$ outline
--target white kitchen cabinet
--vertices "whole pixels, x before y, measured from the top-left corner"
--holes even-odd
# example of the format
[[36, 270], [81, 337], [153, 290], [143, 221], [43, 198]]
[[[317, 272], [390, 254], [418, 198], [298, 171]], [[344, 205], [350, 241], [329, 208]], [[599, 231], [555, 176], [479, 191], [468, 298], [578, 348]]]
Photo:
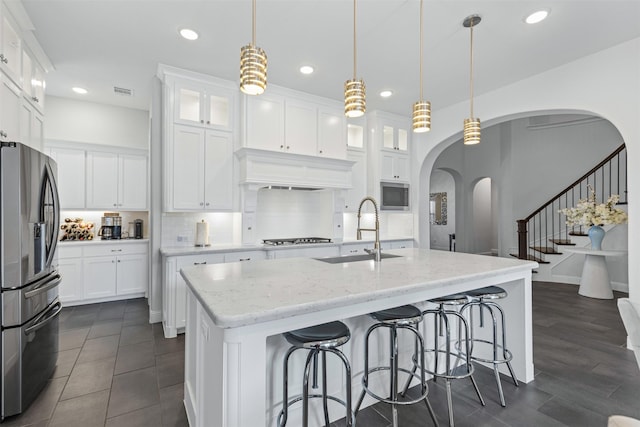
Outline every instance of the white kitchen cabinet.
[[401, 127], [397, 125], [391, 125], [386, 123], [382, 125], [382, 148], [397, 151], [403, 152], [407, 152], [409, 147], [408, 142], [408, 133], [407, 128]]
[[403, 240], [383, 241], [381, 244], [381, 248], [382, 250], [393, 249], [398, 249], [413, 248], [414, 246], [414, 240], [412, 239], [405, 239], [407, 240]]
[[20, 141], [31, 147], [43, 152], [43, 142], [44, 118], [40, 112], [36, 110], [34, 106], [28, 102], [23, 98], [21, 107], [20, 130]]
[[[97, 302], [144, 296], [148, 286], [148, 242], [129, 242], [115, 243], [91, 242], [81, 246], [82, 252], [81, 260], [82, 264], [82, 291], [78, 298], [69, 302], [77, 304]], [[70, 243], [67, 245], [74, 245], [78, 243]], [[67, 258], [66, 263], [72, 262]]]
[[352, 188], [346, 191], [345, 204], [344, 212], [357, 212], [359, 205], [363, 198], [367, 196], [367, 178], [366, 157], [366, 153], [362, 151], [350, 150], [347, 153], [347, 160], [355, 162], [352, 168], [351, 177], [352, 175]]
[[273, 250], [266, 249], [268, 259], [276, 259], [300, 257], [311, 258], [330, 257], [339, 255], [340, 251], [338, 246], [326, 246], [305, 247], [295, 247], [279, 249], [271, 249]]
[[15, 141], [19, 140], [20, 132], [20, 115], [21, 101], [20, 103], [21, 93], [19, 87], [8, 78], [4, 73], [0, 72], [0, 141]]
[[302, 99], [274, 95], [264, 96], [257, 97], [246, 97], [244, 113], [244, 146], [259, 149], [315, 156], [346, 159], [346, 121], [341, 109], [333, 108]]
[[174, 122], [189, 125], [195, 125], [213, 129], [224, 130], [229, 131], [233, 130], [234, 92], [227, 88], [188, 80], [179, 80], [175, 83], [174, 102]]
[[318, 128], [317, 109], [313, 104], [294, 100], [285, 100], [285, 151], [293, 153], [311, 155], [316, 155], [316, 144]]
[[19, 28], [6, 8], [4, 4], [0, 3], [0, 70], [4, 72], [15, 84], [20, 84], [21, 67], [22, 41], [19, 34]]
[[408, 163], [409, 161], [406, 155], [402, 154], [398, 154], [391, 152], [381, 152], [381, 163], [380, 170], [381, 180], [388, 181], [399, 181], [408, 182], [410, 178], [408, 171]]
[[262, 96], [245, 96], [244, 129], [245, 146], [253, 148], [276, 151], [286, 151], [285, 138], [285, 120], [284, 99], [280, 97], [260, 95]]
[[33, 59], [29, 52], [25, 49], [22, 53], [22, 86], [24, 98], [37, 109], [40, 113], [44, 113], [45, 87], [45, 81], [44, 77], [45, 73], [43, 69], [37, 61]]
[[83, 260], [83, 278], [84, 286], [83, 299], [94, 299], [98, 298], [111, 297], [116, 295], [117, 268], [117, 257], [111, 256], [102, 256], [100, 257], [91, 257]]
[[163, 313], [162, 318], [164, 334], [166, 338], [176, 337], [178, 333], [182, 333], [185, 327], [186, 309], [186, 284], [179, 271], [183, 268], [200, 265], [220, 263], [224, 262], [225, 255], [222, 253], [208, 253], [210, 254], [179, 256], [164, 257], [163, 279]]
[[90, 209], [108, 209], [147, 210], [148, 166], [147, 156], [143, 155], [119, 154], [108, 152], [88, 151], [86, 157], [86, 164], [87, 192], [86, 207]]
[[57, 174], [57, 180], [60, 203], [62, 209], [85, 209], [85, 190], [86, 186], [85, 163], [85, 151], [80, 149], [70, 148], [65, 148], [54, 146], [49, 146], [47, 152], [56, 162], [58, 167]]
[[261, 250], [257, 250], [253, 251], [249, 251], [233, 252], [225, 253], [224, 258], [224, 263], [237, 262], [244, 262], [249, 261], [262, 260], [266, 259], [266, 255], [265, 251]]
[[318, 125], [317, 148], [317, 156], [344, 159], [347, 157], [347, 147], [346, 120], [342, 110], [331, 109], [320, 107], [318, 110]]
[[59, 287], [59, 296], [61, 301], [65, 306], [68, 301], [77, 301], [83, 299], [82, 249], [78, 246], [58, 245], [57, 251], [58, 253], [58, 270], [62, 277], [61, 283]]
[[351, 149], [365, 149], [365, 135], [364, 126], [359, 125], [350, 123], [347, 126], [347, 147]]
[[173, 139], [168, 142], [168, 153], [169, 157], [166, 184], [165, 211], [177, 211], [230, 210], [232, 206], [232, 169], [233, 152], [232, 133], [216, 131], [181, 125], [174, 125]]

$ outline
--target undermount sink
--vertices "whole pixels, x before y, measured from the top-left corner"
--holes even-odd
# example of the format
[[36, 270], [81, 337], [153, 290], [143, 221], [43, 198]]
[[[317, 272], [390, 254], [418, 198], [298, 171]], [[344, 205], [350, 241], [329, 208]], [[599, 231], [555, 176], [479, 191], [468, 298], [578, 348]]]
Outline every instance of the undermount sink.
[[[359, 255], [353, 255], [333, 257], [321, 258], [315, 258], [316, 260], [332, 264], [336, 264], [361, 261], [374, 260], [374, 254], [361, 254]], [[399, 255], [395, 255], [391, 254], [381, 253], [381, 259], [389, 258], [402, 257]]]

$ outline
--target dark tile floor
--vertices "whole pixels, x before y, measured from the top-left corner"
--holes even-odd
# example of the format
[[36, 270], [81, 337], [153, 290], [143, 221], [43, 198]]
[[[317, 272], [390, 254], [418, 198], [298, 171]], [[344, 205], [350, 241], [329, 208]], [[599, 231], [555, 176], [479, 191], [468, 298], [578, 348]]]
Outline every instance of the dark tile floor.
[[[475, 376], [486, 402], [486, 407], [480, 406], [469, 381], [453, 381], [455, 426], [466, 427], [496, 426], [529, 427], [606, 427], [608, 416], [617, 414], [640, 418], [640, 372], [632, 351], [626, 349], [626, 333], [617, 309], [616, 300], [599, 300], [578, 296], [577, 286], [555, 283], [533, 282], [533, 320], [535, 380], [516, 388], [508, 377], [501, 377], [507, 403], [506, 409], [500, 406], [492, 370], [477, 367]], [[358, 415], [359, 425], [369, 427], [390, 427], [390, 409], [388, 405], [377, 404]], [[400, 426], [404, 427], [432, 425], [425, 405], [410, 405], [400, 409]], [[446, 393], [442, 381], [429, 381], [429, 397], [441, 425], [447, 425]], [[627, 295], [615, 292], [616, 299]], [[337, 426], [345, 423], [333, 423]]]
[[[469, 381], [453, 382], [456, 426], [535, 427], [558, 426], [605, 427], [608, 415], [619, 414], [640, 418], [640, 373], [632, 352], [624, 348], [626, 335], [618, 313], [615, 300], [596, 300], [578, 296], [576, 286], [534, 281], [533, 304], [535, 381], [517, 388], [503, 376], [507, 407], [500, 407], [492, 371], [480, 367], [475, 375], [486, 401], [486, 407], [479, 406]], [[60, 321], [60, 351], [57, 370], [44, 391], [24, 414], [6, 420], [1, 426], [128, 427], [187, 426], [183, 404], [184, 352], [184, 335], [174, 339], [164, 339], [160, 324], [149, 325], [146, 299], [64, 308]], [[358, 415], [358, 427], [389, 427], [390, 408], [386, 405], [378, 404], [364, 410]], [[432, 425], [424, 404], [400, 408], [400, 427]], [[430, 399], [441, 425], [447, 425], [447, 408], [443, 382], [430, 383]], [[625, 296], [616, 292], [616, 298]]]
[[2, 427], [32, 426], [37, 427], [53, 426], [76, 427], [173, 427], [188, 426], [183, 404], [184, 358], [184, 335], [174, 339], [164, 339], [161, 324], [150, 325], [148, 308], [146, 299], [129, 300], [65, 308], [60, 316], [60, 350], [57, 367], [53, 377], [35, 402], [21, 415], [9, 418], [2, 423]]

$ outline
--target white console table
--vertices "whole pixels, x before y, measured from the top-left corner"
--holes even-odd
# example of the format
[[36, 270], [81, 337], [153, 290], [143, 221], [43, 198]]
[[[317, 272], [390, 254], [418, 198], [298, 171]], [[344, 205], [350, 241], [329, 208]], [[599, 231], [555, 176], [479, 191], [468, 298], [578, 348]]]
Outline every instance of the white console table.
[[588, 248], [565, 248], [566, 252], [586, 255], [580, 282], [579, 294], [587, 297], [601, 299], [613, 299], [613, 294], [606, 261], [607, 256], [623, 256], [627, 251], [615, 250], [596, 250]]

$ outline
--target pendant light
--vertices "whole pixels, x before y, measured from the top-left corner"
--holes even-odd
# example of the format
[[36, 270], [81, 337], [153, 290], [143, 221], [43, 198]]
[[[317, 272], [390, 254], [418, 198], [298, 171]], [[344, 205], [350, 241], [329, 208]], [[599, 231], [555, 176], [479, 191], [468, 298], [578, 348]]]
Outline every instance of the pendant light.
[[414, 103], [413, 108], [412, 120], [413, 124], [413, 132], [418, 133], [428, 132], [431, 128], [431, 102], [423, 100], [423, 0], [420, 0], [420, 59], [420, 97], [418, 102]]
[[470, 118], [464, 119], [463, 141], [465, 145], [471, 145], [480, 143], [481, 133], [480, 119], [473, 116], [473, 28], [479, 24], [481, 20], [481, 17], [477, 15], [472, 15], [463, 20], [463, 26], [466, 28], [470, 28]]
[[255, 38], [256, 28], [256, 0], [252, 0], [252, 40], [250, 44], [246, 45], [241, 48], [240, 70], [240, 87], [241, 91], [249, 95], [259, 95], [264, 92], [267, 84], [267, 57], [263, 49], [256, 46]]
[[345, 116], [352, 118], [363, 116], [366, 110], [366, 90], [364, 82], [361, 78], [359, 81], [356, 77], [357, 75], [356, 61], [357, 55], [356, 32], [356, 0], [354, 0], [353, 42], [353, 50], [354, 54], [353, 59], [353, 79], [346, 81], [344, 85], [345, 109]]

